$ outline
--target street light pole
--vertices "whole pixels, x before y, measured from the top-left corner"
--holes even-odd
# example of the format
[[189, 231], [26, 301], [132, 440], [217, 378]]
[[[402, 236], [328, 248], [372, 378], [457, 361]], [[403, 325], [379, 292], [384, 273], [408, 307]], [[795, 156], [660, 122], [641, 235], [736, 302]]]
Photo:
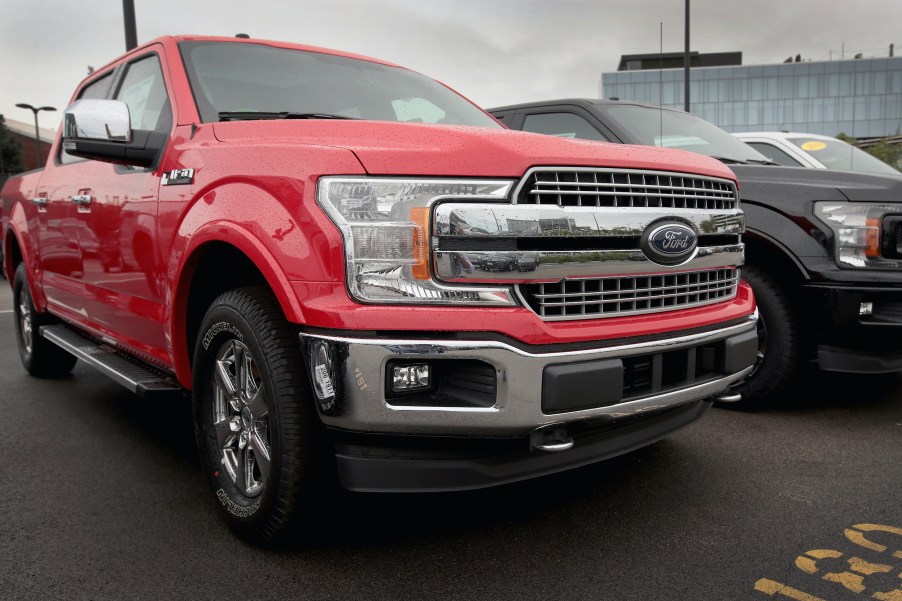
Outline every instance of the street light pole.
[[123, 9], [124, 25], [126, 45], [126, 51], [129, 51], [137, 47], [137, 36], [134, 0], [123, 0]]
[[35, 137], [37, 161], [36, 168], [40, 168], [42, 165], [42, 159], [40, 145], [40, 139], [38, 121], [38, 112], [43, 111], [57, 111], [55, 107], [48, 106], [38, 107], [36, 108], [29, 104], [25, 103], [19, 103], [15, 105], [20, 108], [31, 110], [34, 114], [35, 128]]
[[690, 52], [690, 0], [685, 0], [685, 35], [684, 58], [684, 112], [690, 113], [690, 63], [691, 59]]

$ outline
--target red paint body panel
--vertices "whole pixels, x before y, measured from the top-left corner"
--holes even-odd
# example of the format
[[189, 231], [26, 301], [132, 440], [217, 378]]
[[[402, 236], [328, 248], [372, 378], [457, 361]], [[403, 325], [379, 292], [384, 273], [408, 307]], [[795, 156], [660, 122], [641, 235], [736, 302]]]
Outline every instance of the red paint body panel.
[[[341, 234], [316, 203], [316, 182], [324, 175], [394, 175], [517, 178], [536, 165], [588, 166], [686, 172], [735, 180], [730, 170], [710, 157], [667, 149], [611, 145], [488, 128], [367, 121], [314, 120], [202, 123], [176, 46], [180, 39], [262, 43], [231, 38], [186, 37], [157, 39], [97, 71], [103, 73], [152, 51], [160, 56], [173, 114], [173, 129], [159, 166], [153, 170], [129, 171], [96, 161], [58, 164], [60, 140], [55, 141], [46, 170], [11, 179], [4, 188], [4, 268], [12, 276], [12, 247], [19, 246], [27, 266], [38, 311], [48, 310], [175, 373], [183, 386], [191, 387], [190, 352], [186, 333], [188, 293], [198, 260], [211, 244], [228, 244], [250, 259], [270, 285], [289, 321], [316, 327], [352, 330], [395, 330], [495, 332], [529, 344], [564, 343], [672, 333], [743, 318], [755, 310], [750, 288], [742, 284], [736, 299], [706, 307], [641, 316], [565, 322], [544, 322], [524, 308], [491, 309], [424, 306], [367, 306], [351, 301], [345, 288], [345, 260]], [[160, 186], [162, 175], [172, 169], [194, 169], [191, 185]], [[90, 213], [79, 213], [68, 197], [90, 193], [94, 198]], [[48, 213], [40, 215], [30, 200], [41, 193], [48, 197]], [[333, 51], [266, 41], [274, 46], [326, 52]]]
[[706, 156], [673, 149], [624, 145], [555, 137], [511, 130], [413, 123], [311, 120], [307, 121], [251, 121], [212, 124], [216, 137], [223, 142], [250, 144], [257, 142], [292, 144], [311, 144], [346, 148], [355, 153], [370, 175], [462, 176], [481, 177], [520, 177], [529, 167], [540, 165], [596, 166], [688, 172], [735, 180], [731, 171], [721, 162]]
[[751, 288], [742, 281], [735, 299], [703, 307], [654, 314], [590, 320], [548, 322], [538, 319], [532, 311], [524, 308], [499, 308], [493, 309], [437, 306], [427, 307], [361, 305], [350, 300], [342, 284], [307, 282], [293, 282], [293, 288], [311, 325], [328, 328], [355, 330], [396, 330], [450, 332], [491, 332], [503, 334], [521, 342], [534, 345], [605, 340], [668, 333], [712, 325], [742, 318], [749, 315], [755, 307]]

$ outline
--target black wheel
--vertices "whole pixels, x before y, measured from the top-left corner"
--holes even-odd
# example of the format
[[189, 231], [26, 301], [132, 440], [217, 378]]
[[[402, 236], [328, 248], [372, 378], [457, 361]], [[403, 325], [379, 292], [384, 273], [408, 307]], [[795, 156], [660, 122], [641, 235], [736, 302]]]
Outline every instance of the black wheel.
[[800, 321], [786, 288], [767, 273], [757, 267], [747, 266], [742, 269], [742, 278], [753, 287], [760, 317], [757, 323], [758, 337], [758, 358], [752, 372], [743, 380], [733, 387], [733, 391], [742, 394], [742, 400], [735, 403], [724, 404], [724, 406], [745, 409], [758, 409], [773, 405], [785, 399], [793, 389], [803, 364], [803, 338], [800, 325]]
[[24, 263], [20, 263], [15, 271], [13, 286], [13, 299], [18, 351], [23, 365], [31, 376], [50, 378], [62, 377], [70, 373], [78, 359], [49, 341], [40, 336], [40, 327], [54, 323], [52, 316], [38, 313], [35, 309], [28, 284], [26, 268]]
[[295, 515], [310, 504], [320, 480], [317, 419], [310, 394], [299, 343], [291, 332], [278, 304], [267, 291], [257, 288], [243, 288], [224, 293], [215, 300], [204, 317], [194, 354], [193, 379], [193, 409], [196, 435], [203, 465], [208, 474], [222, 514], [231, 527], [242, 537], [254, 543], [270, 543], [286, 530]]

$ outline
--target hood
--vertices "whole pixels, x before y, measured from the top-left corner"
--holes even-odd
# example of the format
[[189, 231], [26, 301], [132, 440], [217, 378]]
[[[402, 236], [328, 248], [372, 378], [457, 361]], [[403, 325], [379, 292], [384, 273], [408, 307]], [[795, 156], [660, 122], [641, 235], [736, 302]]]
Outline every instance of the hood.
[[730, 165], [739, 180], [741, 200], [756, 200], [761, 201], [769, 196], [785, 197], [789, 195], [798, 196], [807, 200], [843, 200], [869, 202], [902, 202], [902, 176], [862, 173], [820, 169], [757, 165]]
[[705, 156], [672, 149], [624, 145], [555, 137], [502, 129], [411, 123], [341, 120], [262, 120], [218, 123], [212, 125], [217, 139], [223, 142], [296, 144], [340, 147], [352, 151], [371, 175], [467, 176], [484, 177], [520, 177], [529, 167], [541, 165], [584, 166], [643, 169], [682, 172], [732, 179], [734, 175], [720, 162]]

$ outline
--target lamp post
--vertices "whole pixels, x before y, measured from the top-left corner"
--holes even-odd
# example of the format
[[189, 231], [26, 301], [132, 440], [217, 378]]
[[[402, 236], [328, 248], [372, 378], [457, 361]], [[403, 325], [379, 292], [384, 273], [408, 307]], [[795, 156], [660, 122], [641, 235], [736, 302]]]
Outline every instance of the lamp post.
[[35, 127], [35, 136], [37, 160], [36, 168], [40, 168], [42, 164], [39, 129], [38, 122], [38, 112], [42, 111], [56, 111], [56, 107], [46, 106], [36, 108], [29, 104], [25, 103], [17, 103], [16, 107], [30, 110], [34, 113]]

